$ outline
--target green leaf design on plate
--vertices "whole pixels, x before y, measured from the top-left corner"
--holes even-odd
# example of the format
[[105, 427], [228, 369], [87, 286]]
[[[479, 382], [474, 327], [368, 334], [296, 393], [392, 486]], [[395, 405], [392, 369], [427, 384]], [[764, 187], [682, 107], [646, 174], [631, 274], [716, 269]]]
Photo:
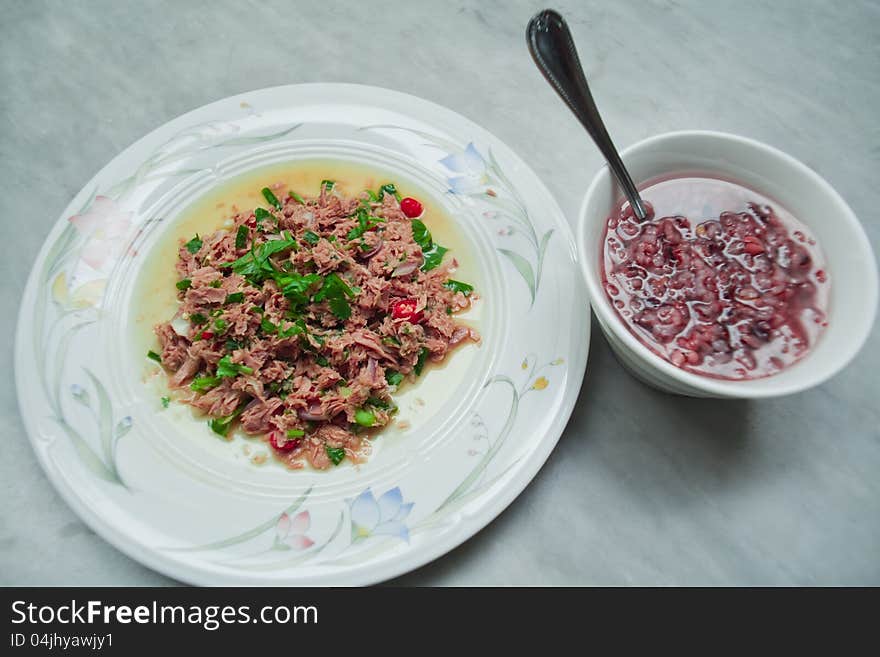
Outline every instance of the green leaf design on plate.
[[55, 418], [58, 423], [63, 429], [70, 439], [82, 462], [98, 477], [110, 483], [119, 484], [123, 484], [114, 471], [110, 470], [83, 438], [69, 425], [64, 420], [59, 418]]
[[517, 417], [518, 408], [521, 395], [512, 379], [504, 375], [497, 375], [489, 380], [484, 387], [488, 387], [496, 383], [504, 383], [510, 386], [512, 394], [511, 406], [505, 423], [491, 447], [481, 458], [479, 462], [466, 478], [459, 485], [444, 501], [437, 509], [435, 513], [439, 512], [467, 492], [474, 482], [478, 479], [504, 443]]
[[106, 464], [115, 472], [114, 459], [112, 406], [108, 395], [104, 386], [90, 370], [84, 368], [84, 371], [92, 382], [96, 392], [98, 401], [98, 416], [99, 434]]
[[538, 256], [536, 280], [536, 289], [540, 287], [540, 283], [542, 272], [544, 258], [549, 241], [555, 230], [551, 229], [543, 235], [538, 252]]
[[534, 303], [536, 287], [536, 282], [534, 272], [531, 264], [524, 257], [519, 254], [507, 249], [503, 249], [499, 248], [498, 251], [507, 257], [514, 266], [528, 286], [530, 294], [531, 303]]
[[209, 146], [213, 148], [231, 146], [248, 145], [262, 143], [285, 136], [303, 125], [302, 123], [296, 123], [285, 129], [272, 134], [250, 137], [234, 137], [217, 144]]
[[74, 384], [71, 388], [71, 394], [74, 399], [79, 403], [87, 408], [90, 408], [90, 396], [87, 390], [78, 384]]
[[[196, 546], [182, 547], [170, 547], [162, 548], [168, 551], [187, 552], [214, 550], [220, 549], [245, 542], [254, 538], [275, 527], [281, 514], [275, 514], [271, 518], [249, 530], [228, 538]], [[286, 509], [282, 512], [289, 515], [298, 510], [308, 497], [313, 487], [309, 487], [303, 494]]]
[[131, 417], [127, 416], [119, 421], [116, 426], [114, 432], [114, 442], [117, 441], [127, 434], [131, 429], [133, 425]]
[[[300, 553], [294, 556], [279, 560], [271, 561], [264, 563], [247, 563], [243, 564], [239, 563], [238, 567], [254, 571], [263, 570], [272, 570], [287, 567], [308, 561], [316, 556], [320, 553], [337, 538], [341, 531], [345, 514], [340, 512], [335, 528], [327, 539], [321, 544], [310, 548], [304, 553]], [[267, 551], [277, 549], [273, 547]], [[227, 561], [225, 563], [231, 563]]]

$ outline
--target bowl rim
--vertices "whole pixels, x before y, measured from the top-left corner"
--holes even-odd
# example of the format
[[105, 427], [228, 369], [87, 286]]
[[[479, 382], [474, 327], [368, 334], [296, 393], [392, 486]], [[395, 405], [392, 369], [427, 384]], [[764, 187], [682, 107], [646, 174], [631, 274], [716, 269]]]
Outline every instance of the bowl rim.
[[[808, 180], [823, 194], [832, 198], [843, 210], [841, 220], [857, 238], [852, 250], [858, 252], [858, 259], [871, 271], [864, 292], [870, 320], [853, 327], [853, 338], [840, 350], [832, 363], [821, 369], [805, 369], [802, 373], [785, 384], [774, 384], [772, 375], [764, 378], [739, 381], [713, 378], [689, 372], [674, 365], [650, 349], [628, 330], [613, 311], [599, 280], [597, 254], [588, 254], [585, 249], [587, 230], [594, 225], [595, 220], [587, 221], [587, 207], [603, 177], [611, 175], [606, 163], [597, 171], [585, 193], [578, 212], [576, 235], [579, 263], [590, 295], [592, 308], [597, 315], [602, 331], [611, 331], [636, 358], [647, 366], [678, 383], [706, 394], [732, 398], [768, 398], [796, 393], [821, 384], [837, 374], [850, 363], [867, 341], [876, 317], [878, 302], [878, 273], [876, 260], [870, 242], [860, 221], [841, 195], [820, 175], [798, 159], [774, 147], [755, 139], [721, 131], [707, 130], [681, 130], [657, 134], [638, 141], [619, 152], [623, 160], [637, 152], [654, 148], [663, 143], [687, 138], [700, 137], [727, 143], [737, 143], [773, 156]], [[762, 388], [750, 389], [744, 386], [758, 380], [765, 384]]]

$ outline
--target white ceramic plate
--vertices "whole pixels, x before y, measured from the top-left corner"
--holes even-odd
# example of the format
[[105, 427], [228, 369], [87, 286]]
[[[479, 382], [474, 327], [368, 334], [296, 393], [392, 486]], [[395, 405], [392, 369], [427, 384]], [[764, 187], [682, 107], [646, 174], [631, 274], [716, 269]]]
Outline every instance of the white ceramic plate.
[[[457, 546], [496, 517], [530, 481], [553, 449], [573, 408], [585, 369], [589, 340], [589, 307], [568, 225], [547, 188], [514, 153], [490, 133], [449, 110], [405, 94], [365, 86], [318, 84], [271, 88], [221, 100], [177, 118], [132, 145], [100, 171], [73, 200], [51, 232], [30, 275], [21, 308], [16, 339], [16, 379], [21, 409], [34, 449], [49, 478], [72, 507], [97, 533], [132, 557], [174, 578], [198, 584], [363, 584], [384, 580], [418, 567]], [[188, 204], [228, 180], [268, 165], [317, 158], [365, 164], [412, 182], [449, 213], [472, 252], [479, 275], [481, 344], [453, 370], [433, 370], [412, 394], [437, 402], [408, 406], [417, 417], [411, 430], [377, 438], [375, 455], [362, 466], [341, 466], [328, 472], [290, 471], [272, 463], [254, 466], [242, 445], [212, 439], [203, 422], [194, 424], [180, 407], [162, 408], [154, 387], [145, 382], [145, 358], [132, 347], [138, 273]]]

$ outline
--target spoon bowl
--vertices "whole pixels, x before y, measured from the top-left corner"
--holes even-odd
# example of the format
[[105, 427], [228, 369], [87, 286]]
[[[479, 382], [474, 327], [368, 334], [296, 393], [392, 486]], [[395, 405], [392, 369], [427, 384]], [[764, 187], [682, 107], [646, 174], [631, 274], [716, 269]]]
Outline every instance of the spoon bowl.
[[594, 101], [585, 77], [570, 30], [561, 15], [555, 11], [546, 9], [533, 16], [527, 25], [526, 34], [528, 48], [538, 68], [590, 135], [601, 152], [620, 185], [636, 216], [643, 221], [649, 217], [646, 206], [610, 137]]

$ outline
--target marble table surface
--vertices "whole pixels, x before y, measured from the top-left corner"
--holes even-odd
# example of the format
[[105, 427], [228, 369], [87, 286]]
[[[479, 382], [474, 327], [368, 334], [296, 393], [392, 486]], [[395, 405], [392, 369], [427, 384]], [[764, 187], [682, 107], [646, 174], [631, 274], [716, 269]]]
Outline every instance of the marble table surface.
[[[3, 347], [0, 351], [0, 401], [4, 426], [0, 464], [0, 585], [161, 585], [174, 583], [120, 553], [85, 527], [51, 487], [32, 453], [21, 422], [12, 376], [13, 330], [24, 283], [39, 247], [68, 201], [102, 165], [137, 138], [181, 113], [231, 94], [279, 84], [322, 81], [358, 82], [400, 89], [450, 107], [492, 130], [530, 163], [556, 196], [571, 221], [587, 184], [601, 163], [599, 154], [535, 69], [524, 46], [523, 27], [542, 1], [311, 3], [283, 0], [124, 2], [93, 0], [86, 2], [6, 2], [0, 34], [0, 179], [4, 204], [0, 253]], [[722, 402], [671, 397], [647, 388], [622, 371], [594, 323], [588, 371], [576, 410], [551, 458], [524, 493], [488, 527], [448, 555], [392, 582], [403, 585], [541, 584], [629, 585], [880, 584], [880, 336], [876, 327], [856, 362], [828, 383], [805, 393], [776, 400]], [[806, 162], [839, 189], [865, 224], [876, 254], [880, 245], [880, 121], [880, 2], [874, 1], [580, 0], [556, 5], [569, 18], [595, 96], [620, 147], [659, 132], [690, 128], [720, 129], [764, 140]]]

